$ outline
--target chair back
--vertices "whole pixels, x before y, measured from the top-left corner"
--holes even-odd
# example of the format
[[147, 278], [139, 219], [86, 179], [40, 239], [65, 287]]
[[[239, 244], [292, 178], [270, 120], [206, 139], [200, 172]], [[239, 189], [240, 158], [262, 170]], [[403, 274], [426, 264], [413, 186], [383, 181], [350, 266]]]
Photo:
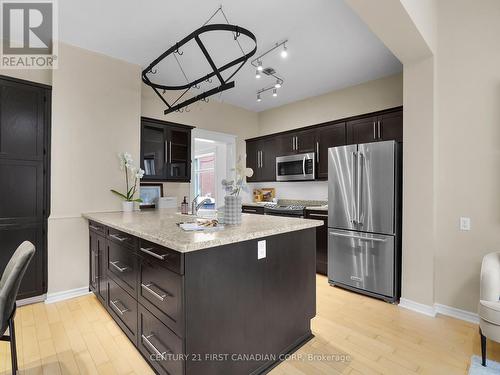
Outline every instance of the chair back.
[[15, 308], [15, 304], [20, 284], [28, 266], [35, 252], [35, 248], [33, 244], [27, 241], [25, 241], [18, 247], [9, 261], [4, 271], [0, 280], [0, 323], [1, 331], [0, 335], [4, 333], [8, 325], [8, 321]]
[[500, 297], [500, 252], [495, 252], [487, 254], [482, 261], [480, 281], [480, 299], [482, 300], [495, 302], [499, 301]]

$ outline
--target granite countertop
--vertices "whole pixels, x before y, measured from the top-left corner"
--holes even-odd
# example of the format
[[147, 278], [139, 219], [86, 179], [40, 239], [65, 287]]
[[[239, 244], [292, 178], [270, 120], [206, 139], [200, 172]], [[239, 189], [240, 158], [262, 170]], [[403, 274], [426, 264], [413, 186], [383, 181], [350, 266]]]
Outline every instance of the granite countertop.
[[321, 221], [315, 220], [273, 216], [269, 215], [242, 214], [242, 225], [226, 225], [224, 229], [216, 231], [186, 232], [176, 225], [180, 222], [194, 222], [194, 217], [180, 214], [177, 209], [157, 209], [159, 210], [137, 211], [128, 213], [120, 212], [86, 213], [81, 216], [85, 218], [161, 245], [183, 253], [254, 239], [266, 237], [283, 233], [312, 228], [323, 225]]

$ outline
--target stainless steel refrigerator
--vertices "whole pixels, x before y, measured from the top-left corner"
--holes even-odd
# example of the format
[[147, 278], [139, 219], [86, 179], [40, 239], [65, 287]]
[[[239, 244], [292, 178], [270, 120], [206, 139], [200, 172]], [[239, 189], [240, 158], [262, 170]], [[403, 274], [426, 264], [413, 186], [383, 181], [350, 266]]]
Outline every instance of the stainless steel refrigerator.
[[401, 228], [400, 210], [401, 194], [401, 145], [393, 141], [382, 142], [359, 144], [330, 148], [328, 166], [329, 201], [328, 234], [328, 277], [330, 284], [335, 285], [393, 302], [398, 301], [400, 294], [400, 260]]

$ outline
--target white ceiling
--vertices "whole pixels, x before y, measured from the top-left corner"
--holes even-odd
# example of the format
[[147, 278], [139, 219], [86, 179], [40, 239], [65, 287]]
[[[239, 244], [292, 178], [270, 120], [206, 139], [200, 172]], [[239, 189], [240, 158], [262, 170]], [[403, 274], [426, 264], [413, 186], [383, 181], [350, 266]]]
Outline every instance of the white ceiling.
[[[264, 66], [273, 66], [285, 81], [277, 97], [272, 97], [270, 92], [263, 94], [261, 103], [256, 103], [256, 90], [274, 83], [269, 77], [255, 78], [255, 69], [248, 63], [235, 75], [236, 87], [213, 98], [254, 111], [261, 111], [402, 71], [402, 65], [346, 4], [341, 0], [231, 0], [222, 2], [224, 11], [231, 23], [247, 28], [256, 35], [258, 44], [257, 55], [273, 46], [277, 42], [288, 38], [288, 58], [282, 59], [278, 51], [263, 59]], [[221, 4], [221, 0], [144, 0], [140, 1], [122, 0], [65, 0], [59, 2], [60, 40], [74, 45], [145, 66], [176, 42], [203, 24]], [[213, 33], [203, 39], [217, 63], [229, 61], [242, 54], [230, 34]], [[179, 58], [188, 77], [192, 80], [208, 73], [210, 69], [205, 59], [198, 50], [187, 45]], [[170, 83], [181, 83], [185, 81], [175, 61], [171, 57], [154, 77]], [[210, 23], [225, 23], [224, 18], [219, 13]], [[252, 44], [243, 43], [244, 48]]]

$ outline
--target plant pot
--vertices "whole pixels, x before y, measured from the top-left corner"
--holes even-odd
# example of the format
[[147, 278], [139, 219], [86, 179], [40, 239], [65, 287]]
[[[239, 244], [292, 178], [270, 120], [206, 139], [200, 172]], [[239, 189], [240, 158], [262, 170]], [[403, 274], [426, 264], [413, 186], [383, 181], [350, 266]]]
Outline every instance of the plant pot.
[[129, 201], [123, 201], [122, 204], [122, 211], [125, 212], [130, 212], [134, 211], [135, 202]]
[[232, 224], [236, 225], [241, 224], [242, 218], [242, 198], [239, 196], [226, 196], [224, 199], [225, 203], [224, 218], [224, 224]]

